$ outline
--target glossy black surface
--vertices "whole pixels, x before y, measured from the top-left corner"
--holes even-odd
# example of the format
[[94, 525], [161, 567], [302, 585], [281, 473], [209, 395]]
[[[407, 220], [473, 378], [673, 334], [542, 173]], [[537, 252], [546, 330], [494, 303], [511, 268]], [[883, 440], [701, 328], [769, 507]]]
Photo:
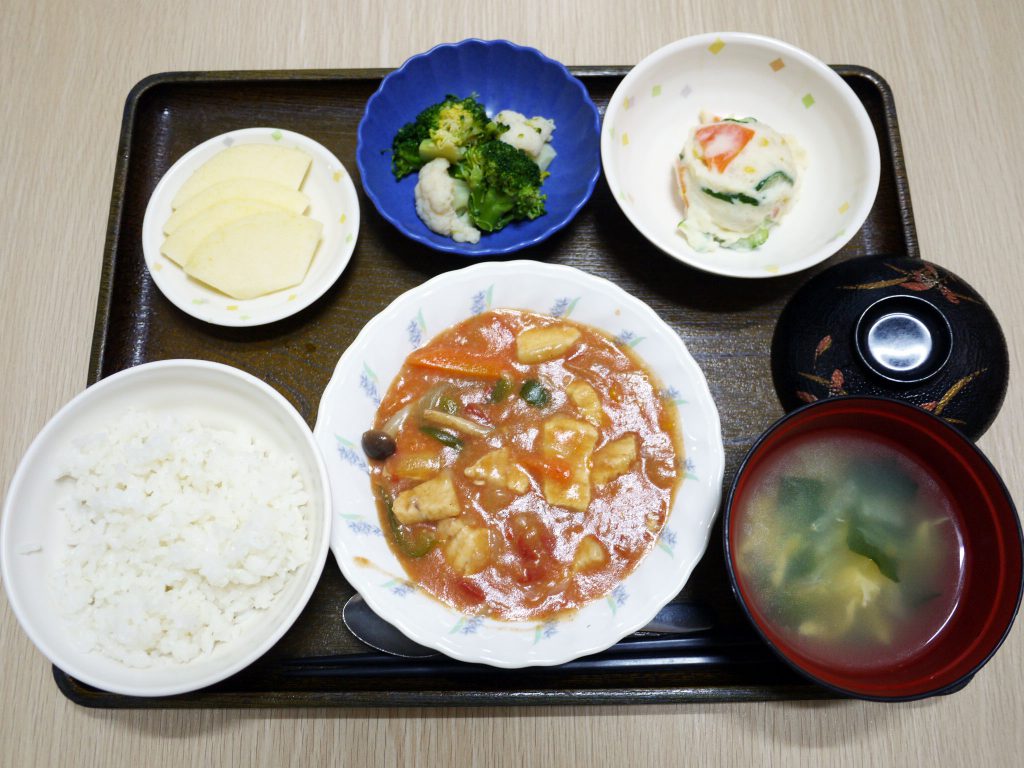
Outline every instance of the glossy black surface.
[[812, 278], [796, 292], [782, 311], [773, 336], [771, 358], [773, 381], [780, 401], [786, 410], [835, 395], [871, 395], [903, 400], [937, 415], [975, 441], [995, 419], [1005, 396], [1010, 371], [1006, 341], [996, 318], [981, 296], [966, 281], [938, 265], [916, 259], [896, 256], [871, 256], [841, 262]]

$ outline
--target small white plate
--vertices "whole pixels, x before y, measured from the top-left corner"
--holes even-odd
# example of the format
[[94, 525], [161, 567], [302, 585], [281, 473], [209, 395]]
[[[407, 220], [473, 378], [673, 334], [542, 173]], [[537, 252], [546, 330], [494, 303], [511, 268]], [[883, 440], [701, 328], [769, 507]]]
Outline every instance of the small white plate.
[[[12, 610], [29, 638], [52, 663], [81, 682], [115, 693], [134, 696], [169, 696], [209, 686], [241, 670], [268, 651], [296, 620], [317, 585], [327, 557], [331, 519], [330, 489], [324, 462], [305, 421], [284, 397], [257, 377], [222, 364], [197, 360], [167, 360], [140, 365], [114, 374], [86, 389], [63, 407], [39, 433], [20, 462], [4, 502], [0, 539], [0, 572]], [[63, 552], [65, 524], [60, 509], [59, 462], [73, 441], [98, 432], [129, 408], [199, 419], [205, 427], [223, 430], [243, 430], [295, 458], [310, 498], [305, 510], [309, 534], [309, 561], [291, 576], [266, 611], [248, 619], [239, 638], [216, 646], [210, 654], [185, 664], [163, 664], [144, 669], [133, 668], [97, 652], [85, 651], [76, 641], [53, 593], [52, 582]]]
[[[680, 261], [707, 272], [743, 278], [764, 278], [801, 271], [829, 258], [856, 234], [873, 206], [880, 177], [879, 148], [871, 121], [857, 95], [831, 68], [804, 51], [775, 39], [742, 33], [713, 33], [681, 39], [650, 54], [628, 73], [614, 92], [603, 119], [601, 146], [603, 168], [613, 197], [633, 224], [653, 245]], [[701, 110], [724, 116], [752, 117], [794, 138], [807, 154], [807, 165], [796, 202], [761, 247], [747, 252], [723, 248], [698, 253], [676, 228], [684, 213], [675, 178], [674, 163], [691, 129], [698, 125]]]
[[[650, 621], [682, 588], [706, 549], [720, 500], [724, 463], [719, 417], [704, 376], [677, 333], [648, 306], [606, 280], [572, 268], [529, 261], [481, 264], [438, 276], [404, 294], [370, 321], [341, 357], [321, 401], [314, 435], [325, 457], [335, 503], [331, 548], [344, 575], [377, 614], [415, 641], [460, 660], [509, 667], [558, 664], [605, 649]], [[575, 320], [600, 329], [632, 348], [661, 382], [663, 399], [676, 404], [686, 459], [672, 509], [655, 545], [629, 576], [609, 593], [576, 610], [544, 621], [502, 621], [466, 615], [443, 604], [410, 582], [384, 538], [360, 440], [363, 432], [372, 427], [376, 409], [409, 353], [449, 326], [481, 312], [502, 307], [519, 308]]]
[[[155, 284], [170, 301], [187, 314], [213, 324], [238, 327], [262, 325], [282, 319], [298, 312], [317, 300], [336, 282], [351, 258], [359, 231], [360, 211], [356, 189], [349, 174], [339, 159], [319, 143], [303, 135], [286, 130], [267, 127], [240, 129], [214, 137], [193, 148], [178, 160], [159, 181], [149, 201], [143, 223], [142, 240], [144, 259]], [[302, 149], [313, 159], [302, 190], [311, 199], [307, 215], [323, 223], [322, 238], [304, 281], [297, 286], [250, 300], [233, 299], [188, 276], [181, 268], [160, 253], [164, 237], [162, 227], [172, 212], [171, 202], [181, 185], [207, 160], [230, 146], [243, 143], [278, 145]]]

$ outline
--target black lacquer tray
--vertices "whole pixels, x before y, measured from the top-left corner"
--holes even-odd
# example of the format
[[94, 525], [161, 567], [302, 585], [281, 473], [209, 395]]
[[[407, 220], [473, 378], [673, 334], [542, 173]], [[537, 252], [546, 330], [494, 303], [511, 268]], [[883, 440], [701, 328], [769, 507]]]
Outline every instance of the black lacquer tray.
[[[407, 240], [382, 219], [361, 193], [362, 223], [353, 259], [343, 276], [318, 302], [289, 319], [258, 328], [220, 328], [184, 315], [162, 296], [149, 277], [141, 251], [142, 221], [149, 196], [163, 173], [188, 149], [217, 134], [250, 126], [274, 126], [306, 134], [334, 152], [355, 176], [356, 126], [386, 70], [184, 73], [158, 74], [141, 82], [127, 98], [116, 167], [88, 383], [142, 362], [172, 358], [201, 358], [233, 365], [264, 379], [283, 393], [313, 426], [320, 396], [340, 355], [363, 325], [395, 297], [438, 273], [468, 265], [464, 258], [442, 255]], [[371, 653], [345, 629], [339, 615], [351, 590], [331, 557], [312, 599], [294, 626], [266, 656], [239, 674], [203, 691], [159, 699], [133, 698], [93, 689], [54, 668], [56, 683], [70, 699], [84, 706], [170, 708], [231, 707], [444, 705], [659, 702], [827, 698], [835, 695], [799, 676], [772, 655], [754, 633], [730, 591], [723, 559], [720, 530], [714, 531], [708, 551], [677, 600], [698, 600], [713, 608], [715, 627], [671, 653], [643, 657], [643, 661], [505, 671], [435, 658], [393, 674], [394, 659]], [[606, 277], [649, 304], [679, 333], [706, 374], [721, 416], [726, 456], [726, 484], [754, 439], [783, 413], [773, 387], [769, 359], [772, 334], [782, 306], [809, 273], [761, 280], [738, 280], [703, 274], [670, 259], [652, 246], [625, 220], [602, 178], [589, 204], [564, 231], [518, 257], [570, 265]], [[882, 156], [881, 180], [875, 205], [861, 231], [830, 262], [874, 252], [919, 257], [893, 99], [886, 82], [869, 69], [837, 65], [836, 70], [861, 98], [874, 124]], [[293, 674], [286, 662], [294, 657], [362, 653], [359, 675], [320, 677]], [[623, 67], [574, 68], [601, 111], [629, 68]]]

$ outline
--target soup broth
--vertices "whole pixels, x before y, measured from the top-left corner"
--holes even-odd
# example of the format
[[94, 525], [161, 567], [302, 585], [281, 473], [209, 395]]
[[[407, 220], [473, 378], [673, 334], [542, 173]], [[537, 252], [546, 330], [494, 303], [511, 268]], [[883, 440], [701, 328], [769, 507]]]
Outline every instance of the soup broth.
[[964, 551], [957, 519], [937, 479], [926, 468], [881, 440], [853, 431], [812, 433], [794, 439], [752, 473], [741, 507], [734, 511], [740, 521], [734, 540], [736, 566], [752, 603], [770, 629], [786, 643], [811, 660], [852, 669], [889, 667], [922, 652], [941, 632], [956, 606], [963, 583]]

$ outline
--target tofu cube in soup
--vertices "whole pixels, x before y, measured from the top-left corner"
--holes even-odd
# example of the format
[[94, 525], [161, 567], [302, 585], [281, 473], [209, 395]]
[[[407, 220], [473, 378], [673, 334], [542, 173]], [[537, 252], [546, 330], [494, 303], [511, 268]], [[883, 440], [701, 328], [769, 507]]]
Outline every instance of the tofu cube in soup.
[[598, 432], [590, 423], [559, 415], [546, 420], [543, 425], [542, 447], [544, 459], [567, 464], [569, 470], [567, 478], [546, 475], [544, 479], [543, 493], [548, 503], [582, 512], [586, 511], [590, 502], [590, 460], [598, 438]]
[[479, 572], [490, 562], [490, 552], [489, 535], [486, 528], [464, 525], [443, 546], [445, 557], [452, 568], [463, 575], [467, 575]]
[[490, 537], [486, 528], [468, 525], [461, 516], [440, 521], [436, 527], [436, 533], [442, 544], [442, 550], [449, 565], [463, 576], [479, 572], [490, 562], [491, 556]]
[[464, 470], [464, 474], [476, 484], [486, 484], [509, 489], [518, 494], [524, 494], [529, 488], [529, 476], [513, 462], [509, 448], [505, 447], [487, 453], [475, 463]]
[[466, 525], [462, 517], [446, 518], [436, 523], [435, 530], [438, 541], [445, 542], [454, 538]]
[[516, 354], [519, 362], [529, 364], [544, 362], [563, 356], [581, 338], [581, 333], [577, 328], [567, 325], [555, 325], [545, 327], [533, 328], [519, 333], [516, 338]]
[[445, 472], [439, 476], [398, 494], [393, 505], [393, 511], [396, 518], [402, 525], [410, 525], [416, 523], [435, 521], [457, 516], [462, 512], [455, 486], [450, 472]]
[[628, 472], [638, 455], [636, 435], [628, 434], [619, 439], [609, 442], [594, 454], [592, 463], [591, 478], [596, 485], [604, 485]]
[[605, 415], [601, 405], [600, 397], [594, 387], [582, 379], [575, 379], [565, 389], [570, 401], [576, 406], [581, 416], [596, 427], [600, 427]]
[[588, 535], [582, 539], [576, 549], [572, 567], [574, 572], [583, 572], [595, 569], [605, 564], [608, 558], [607, 552], [594, 535]]

